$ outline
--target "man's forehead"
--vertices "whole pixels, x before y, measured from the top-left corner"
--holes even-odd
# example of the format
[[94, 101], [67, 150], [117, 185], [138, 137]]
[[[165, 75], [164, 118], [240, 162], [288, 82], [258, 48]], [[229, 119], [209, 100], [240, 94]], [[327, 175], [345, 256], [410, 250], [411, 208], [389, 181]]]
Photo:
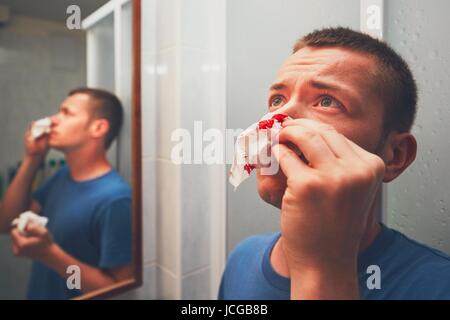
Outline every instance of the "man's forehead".
[[61, 107], [65, 107], [74, 111], [77, 110], [87, 110], [91, 101], [89, 96], [85, 94], [80, 93], [76, 93], [67, 97], [62, 101], [61, 106]]
[[287, 81], [291, 78], [295, 78], [302, 75], [329, 78], [334, 78], [339, 81], [365, 82], [373, 79], [369, 76], [373, 67], [373, 59], [362, 54], [348, 50], [339, 48], [313, 48], [305, 47], [289, 57], [279, 70], [277, 77], [277, 82]]

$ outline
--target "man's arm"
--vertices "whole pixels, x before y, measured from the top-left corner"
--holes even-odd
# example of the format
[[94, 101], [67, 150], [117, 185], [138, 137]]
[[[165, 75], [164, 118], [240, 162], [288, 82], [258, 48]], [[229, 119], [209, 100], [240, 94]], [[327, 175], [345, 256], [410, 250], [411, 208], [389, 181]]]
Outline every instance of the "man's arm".
[[41, 261], [50, 268], [56, 271], [62, 278], [66, 279], [70, 274], [67, 273], [67, 267], [74, 264], [80, 268], [81, 288], [82, 292], [87, 292], [114, 284], [122, 280], [129, 279], [133, 273], [133, 269], [131, 264], [122, 267], [105, 270], [88, 265], [73, 257], [60, 248], [55, 242], [49, 249], [48, 255], [44, 257]]
[[52, 240], [51, 236], [47, 229], [37, 225], [29, 224], [26, 228], [27, 236], [21, 235], [17, 228], [11, 230], [11, 235], [13, 242], [13, 253], [17, 256], [25, 256], [38, 261], [44, 264], [59, 274], [62, 278], [67, 279], [71, 274], [67, 274], [67, 268], [72, 265], [80, 267], [81, 287], [82, 292], [87, 292], [108, 286], [131, 277], [133, 273], [133, 269], [131, 264], [124, 266], [105, 270], [88, 265], [75, 258], [66, 252]]
[[21, 213], [29, 209], [33, 210], [35, 213], [39, 213], [41, 209], [38, 203], [31, 200], [31, 189], [32, 183], [37, 172], [49, 149], [48, 142], [48, 136], [44, 135], [36, 140], [32, 138], [30, 130], [28, 129], [25, 134], [25, 155], [15, 177], [6, 191], [3, 202], [0, 205], [0, 232], [7, 232], [12, 221], [15, 218]]
[[12, 182], [6, 191], [3, 202], [0, 205], [0, 232], [7, 232], [12, 221], [14, 219], [21, 213], [29, 209], [36, 213], [40, 213], [41, 209], [39, 204], [31, 199], [31, 186], [34, 178], [40, 166], [41, 160], [25, 157]]

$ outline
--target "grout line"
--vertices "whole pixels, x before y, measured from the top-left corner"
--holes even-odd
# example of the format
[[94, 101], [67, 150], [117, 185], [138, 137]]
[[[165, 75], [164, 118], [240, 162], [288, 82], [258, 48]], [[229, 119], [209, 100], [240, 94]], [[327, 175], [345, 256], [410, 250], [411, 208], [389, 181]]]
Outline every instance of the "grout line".
[[207, 265], [200, 267], [192, 271], [190, 271], [186, 273], [183, 276], [182, 274], [182, 279], [184, 279], [185, 278], [196, 274], [207, 270], [210, 269], [210, 265]]
[[154, 260], [146, 261], [144, 261], [143, 266], [144, 267], [148, 267], [157, 266], [157, 261], [155, 258]]
[[157, 263], [154, 264], [161, 269], [163, 271], [167, 273], [171, 276], [176, 280], [178, 278], [175, 273], [174, 273], [163, 266]]

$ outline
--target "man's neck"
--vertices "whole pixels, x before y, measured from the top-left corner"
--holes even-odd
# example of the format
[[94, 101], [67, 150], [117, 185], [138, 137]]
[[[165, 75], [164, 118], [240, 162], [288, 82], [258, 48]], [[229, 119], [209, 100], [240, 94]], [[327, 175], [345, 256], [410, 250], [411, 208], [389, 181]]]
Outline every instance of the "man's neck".
[[87, 148], [71, 151], [65, 153], [67, 165], [68, 165], [71, 177], [76, 181], [83, 181], [93, 179], [100, 176], [105, 174], [110, 171], [112, 167], [106, 158], [106, 152], [97, 148], [91, 149]]
[[[373, 203], [369, 217], [370, 217], [368, 225], [361, 242], [359, 253], [364, 252], [375, 240], [379, 234], [381, 227], [378, 221], [377, 208], [375, 202]], [[270, 257], [270, 262], [274, 271], [282, 276], [289, 278], [290, 274], [286, 259], [283, 251], [282, 246], [283, 237], [281, 236], [276, 243], [272, 250]]]

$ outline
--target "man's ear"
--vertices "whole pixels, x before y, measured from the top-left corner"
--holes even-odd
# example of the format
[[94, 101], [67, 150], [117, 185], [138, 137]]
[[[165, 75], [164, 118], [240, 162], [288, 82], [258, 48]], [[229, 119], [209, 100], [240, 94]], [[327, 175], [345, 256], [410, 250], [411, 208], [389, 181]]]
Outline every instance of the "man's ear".
[[406, 132], [404, 133], [392, 132], [388, 137], [384, 147], [382, 157], [385, 163], [386, 168], [383, 182], [390, 182], [396, 178], [405, 170], [406, 170], [415, 159], [417, 150], [417, 142], [414, 136], [410, 133]]
[[109, 129], [109, 122], [105, 119], [98, 119], [94, 120], [91, 126], [91, 135], [95, 138], [103, 138], [108, 133]]

